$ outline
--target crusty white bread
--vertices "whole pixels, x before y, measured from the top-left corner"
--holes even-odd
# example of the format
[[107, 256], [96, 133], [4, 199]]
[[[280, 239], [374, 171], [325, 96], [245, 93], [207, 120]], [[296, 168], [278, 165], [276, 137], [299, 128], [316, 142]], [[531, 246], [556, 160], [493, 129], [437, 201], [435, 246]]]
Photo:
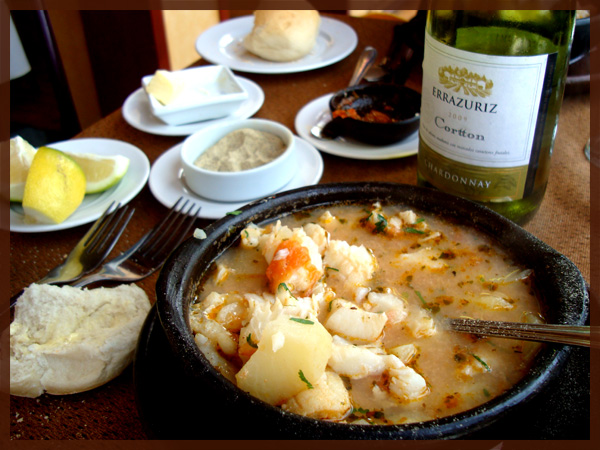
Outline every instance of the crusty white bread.
[[252, 31], [244, 38], [243, 45], [247, 50], [264, 59], [279, 62], [294, 61], [308, 54], [314, 48], [321, 20], [318, 12], [314, 10], [257, 10], [254, 14], [254, 25]]
[[122, 285], [112, 288], [83, 289], [66, 286], [40, 285], [34, 284], [27, 288], [16, 304], [15, 317], [10, 326], [10, 395], [36, 397], [46, 392], [50, 394], [71, 394], [95, 388], [116, 377], [131, 362], [140, 331], [151, 305], [145, 292], [135, 285]]

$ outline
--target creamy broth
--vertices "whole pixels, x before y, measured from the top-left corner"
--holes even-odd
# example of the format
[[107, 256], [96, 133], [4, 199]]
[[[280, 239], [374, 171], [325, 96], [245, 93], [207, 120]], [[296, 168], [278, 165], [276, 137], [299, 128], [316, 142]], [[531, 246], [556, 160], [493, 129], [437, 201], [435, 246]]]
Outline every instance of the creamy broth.
[[[218, 259], [196, 302], [191, 307], [191, 325], [200, 349], [224, 375], [250, 393], [292, 412], [322, 419], [360, 423], [406, 423], [443, 417], [476, 407], [504, 392], [523, 377], [539, 347], [536, 343], [495, 338], [483, 338], [443, 330], [443, 318], [457, 317], [524, 322], [542, 322], [539, 302], [528, 270], [517, 265], [487, 237], [472, 230], [399, 207], [375, 205], [365, 206], [335, 206], [289, 217], [265, 227], [247, 227], [242, 233], [240, 245], [228, 250]], [[261, 333], [268, 333], [267, 323], [284, 314], [303, 321], [308, 332], [321, 323], [334, 350], [324, 357], [327, 365], [310, 374], [328, 372], [334, 379], [327, 383], [307, 378], [308, 369], [298, 371], [299, 387], [273, 397], [254, 388], [245, 376], [254, 370], [249, 363], [259, 353], [283, 351], [292, 338], [284, 329], [269, 335], [269, 347], [261, 341]], [[321, 385], [332, 387], [331, 399], [321, 393]], [[309, 250], [299, 252], [290, 242], [299, 242]], [[340, 361], [340, 355], [348, 355], [356, 359]], [[263, 354], [262, 367], [271, 361]], [[322, 339], [315, 334], [306, 334], [309, 339]], [[366, 371], [358, 367], [362, 364], [370, 367]]]

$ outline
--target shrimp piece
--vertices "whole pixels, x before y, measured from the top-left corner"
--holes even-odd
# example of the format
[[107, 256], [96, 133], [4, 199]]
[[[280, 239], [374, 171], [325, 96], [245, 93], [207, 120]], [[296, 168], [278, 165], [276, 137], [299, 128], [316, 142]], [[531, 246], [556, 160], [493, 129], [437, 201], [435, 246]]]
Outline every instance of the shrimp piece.
[[283, 282], [294, 295], [310, 293], [313, 287], [323, 274], [322, 267], [318, 267], [313, 264], [309, 249], [296, 240], [291, 239], [283, 241], [279, 244], [273, 257], [266, 270], [266, 275], [270, 291], [274, 293]]
[[500, 292], [488, 293], [490, 292], [482, 292], [475, 300], [479, 305], [485, 308], [493, 310], [513, 310], [516, 306], [515, 302], [506, 295]]
[[420, 399], [429, 393], [429, 389], [424, 378], [413, 369], [404, 365], [400, 359], [393, 355], [387, 355], [385, 359], [390, 381], [389, 386], [390, 393], [403, 402], [411, 402]]
[[260, 240], [261, 236], [264, 234], [265, 230], [261, 228], [254, 224], [250, 224], [241, 231], [240, 235], [241, 239], [241, 243], [240, 245], [244, 248], [254, 248], [258, 247]]
[[229, 276], [231, 274], [235, 272], [235, 269], [230, 269], [232, 268], [227, 267], [220, 263], [216, 263], [216, 270], [214, 276], [215, 281], [216, 285], [221, 285]]
[[491, 354], [478, 352], [479, 355], [473, 353], [468, 349], [457, 346], [454, 349], [454, 359], [457, 363], [456, 376], [460, 379], [466, 381], [472, 379], [475, 375], [492, 371], [492, 368], [495, 364], [494, 358]]
[[406, 344], [398, 346], [388, 349], [389, 353], [399, 358], [403, 363], [407, 365], [417, 357], [419, 353], [418, 347], [414, 344]]
[[308, 389], [301, 392], [282, 405], [282, 408], [287, 411], [317, 419], [334, 420], [342, 419], [352, 407], [349, 394], [342, 379], [337, 373], [327, 370], [313, 387], [313, 389]]
[[199, 333], [195, 335], [194, 339], [198, 347], [210, 363], [221, 373], [232, 382], [235, 383], [235, 374], [238, 370], [230, 362], [220, 355], [218, 351], [210, 340], [202, 334]]
[[332, 215], [330, 211], [326, 211], [319, 217], [318, 221], [320, 224], [325, 225], [331, 224], [335, 219], [335, 216]]
[[221, 324], [214, 320], [201, 316], [192, 323], [192, 329], [194, 333], [203, 335], [209, 340], [215, 349], [219, 349], [227, 355], [231, 356], [237, 354], [238, 346], [236, 340], [230, 332]]
[[428, 269], [433, 272], [440, 272], [445, 270], [448, 266], [444, 259], [439, 258], [440, 254], [439, 250], [428, 247], [414, 252], [401, 254], [398, 258], [391, 262], [392, 266], [400, 268], [405, 267], [409, 269], [412, 267], [423, 267]]
[[391, 293], [384, 293], [370, 292], [367, 297], [366, 305], [370, 308], [369, 311], [377, 313], [385, 312], [389, 322], [392, 323], [397, 323], [403, 321], [408, 314], [406, 304], [403, 300]]
[[427, 337], [432, 336], [437, 332], [433, 318], [424, 310], [419, 310], [415, 311], [411, 311], [408, 315], [405, 321], [408, 328], [414, 337], [419, 338]]
[[192, 326], [195, 321], [201, 321], [205, 318], [214, 320], [226, 328], [229, 332], [239, 332], [240, 329], [247, 320], [247, 301], [240, 295], [232, 293], [222, 294], [215, 292], [211, 292], [203, 301], [192, 307], [190, 319]]
[[382, 335], [383, 329], [387, 321], [387, 315], [383, 313], [370, 312], [360, 308], [353, 303], [342, 299], [335, 299], [332, 303], [332, 311], [323, 325], [332, 332], [343, 336], [347, 338], [368, 342], [372, 342], [378, 339]]

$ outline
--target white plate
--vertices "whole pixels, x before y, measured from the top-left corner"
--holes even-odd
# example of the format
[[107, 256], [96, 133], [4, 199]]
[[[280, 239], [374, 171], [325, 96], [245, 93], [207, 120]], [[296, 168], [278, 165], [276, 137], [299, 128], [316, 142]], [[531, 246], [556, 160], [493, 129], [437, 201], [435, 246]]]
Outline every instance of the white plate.
[[298, 60], [289, 62], [268, 61], [252, 54], [245, 49], [242, 44], [243, 39], [251, 32], [254, 22], [254, 16], [244, 16], [225, 21], [206, 30], [196, 39], [196, 49], [200, 55], [211, 63], [224, 65], [234, 70], [252, 73], [274, 74], [293, 73], [311, 70], [327, 66], [337, 62], [349, 55], [356, 47], [358, 41], [356, 33], [351, 27], [340, 21], [326, 17], [321, 17], [321, 23], [315, 45], [309, 54]]
[[[169, 208], [182, 196], [196, 202], [201, 208], [199, 216], [208, 219], [219, 219], [227, 214], [240, 208], [250, 202], [217, 202], [198, 196], [187, 187], [183, 178], [180, 156], [181, 144], [178, 144], [161, 155], [154, 163], [150, 172], [149, 183], [150, 190], [159, 202]], [[291, 181], [277, 192], [294, 189], [318, 183], [323, 173], [323, 161], [318, 151], [312, 145], [299, 138], [295, 138], [298, 145], [298, 169]]]
[[263, 90], [257, 84], [252, 81], [242, 77], [236, 77], [240, 83], [248, 93], [248, 97], [236, 111], [228, 116], [218, 119], [211, 120], [176, 126], [166, 124], [152, 114], [150, 104], [147, 96], [141, 87], [128, 96], [123, 105], [122, 112], [124, 119], [133, 127], [141, 131], [157, 135], [172, 136], [187, 136], [209, 125], [223, 121], [249, 118], [257, 112], [263, 104], [265, 98]]
[[301, 109], [296, 116], [295, 121], [295, 128], [298, 135], [320, 150], [327, 153], [348, 158], [368, 160], [377, 160], [399, 158], [414, 155], [418, 152], [418, 130], [403, 141], [385, 146], [375, 146], [348, 139], [324, 140], [315, 138], [310, 132], [311, 127], [315, 124], [316, 120], [323, 112], [330, 111], [329, 105], [329, 101], [333, 94], [327, 94], [310, 102]]
[[23, 209], [19, 203], [10, 203], [10, 232], [43, 232], [60, 230], [74, 227], [94, 221], [103, 214], [113, 200], [124, 205], [134, 198], [145, 185], [148, 179], [150, 171], [150, 163], [144, 152], [129, 143], [117, 140], [100, 138], [78, 138], [51, 144], [47, 146], [60, 150], [75, 153], [89, 153], [106, 156], [122, 155], [130, 159], [130, 163], [127, 173], [119, 183], [106, 191], [96, 194], [90, 194], [85, 196], [81, 204], [73, 214], [60, 224], [30, 224], [24, 222]]

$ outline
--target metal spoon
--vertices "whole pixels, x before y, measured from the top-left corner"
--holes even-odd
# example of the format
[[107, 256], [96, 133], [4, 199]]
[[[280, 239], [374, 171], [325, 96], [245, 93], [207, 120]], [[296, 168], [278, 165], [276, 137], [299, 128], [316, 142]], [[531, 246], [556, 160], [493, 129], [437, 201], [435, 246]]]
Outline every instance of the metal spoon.
[[[351, 87], [359, 83], [363, 78], [365, 74], [371, 67], [374, 64], [377, 57], [377, 50], [370, 46], [366, 46], [358, 60], [348, 86]], [[317, 118], [316, 124], [312, 126], [310, 130], [311, 134], [318, 139], [325, 140], [330, 140], [332, 139], [321, 134], [325, 125], [332, 120], [331, 114], [329, 110], [325, 110]]]
[[[538, 324], [503, 322], [478, 320], [463, 318], [456, 319], [447, 319], [445, 325], [450, 329], [454, 331], [485, 336], [507, 338], [543, 342], [550, 342], [598, 348], [600, 344], [598, 340], [600, 336], [600, 330], [586, 326], [576, 326], [549, 324]], [[590, 339], [593, 335], [594, 339]]]

